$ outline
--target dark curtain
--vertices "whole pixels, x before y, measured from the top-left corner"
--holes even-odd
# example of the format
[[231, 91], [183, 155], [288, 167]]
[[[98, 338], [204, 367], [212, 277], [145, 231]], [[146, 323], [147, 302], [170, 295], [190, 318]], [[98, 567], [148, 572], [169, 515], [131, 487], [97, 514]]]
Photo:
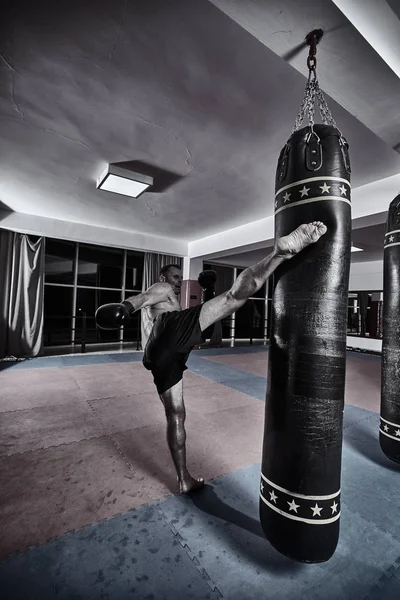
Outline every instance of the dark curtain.
[[227, 291], [232, 287], [233, 283], [234, 275], [234, 271], [233, 267], [229, 267], [216, 265], [211, 265], [211, 269], [215, 271], [217, 275], [216, 279], [215, 290], [215, 295], [217, 296]]
[[174, 256], [155, 253], [147, 253], [146, 251], [144, 258], [144, 265], [143, 280], [142, 291], [144, 291], [159, 280], [161, 268], [168, 264], [173, 264], [179, 266], [182, 270], [182, 265], [183, 261], [181, 257]]
[[[216, 272], [215, 296], [217, 296], [227, 291], [232, 287], [234, 278], [234, 271], [233, 267], [214, 265], [210, 265], [210, 268]], [[208, 345], [217, 347], [222, 345], [223, 333], [222, 322], [219, 321], [215, 323], [212, 335]]]
[[44, 284], [44, 238], [33, 241], [26, 235], [0, 229], [0, 360], [9, 357], [22, 358], [33, 357], [42, 353], [43, 347], [43, 320]]

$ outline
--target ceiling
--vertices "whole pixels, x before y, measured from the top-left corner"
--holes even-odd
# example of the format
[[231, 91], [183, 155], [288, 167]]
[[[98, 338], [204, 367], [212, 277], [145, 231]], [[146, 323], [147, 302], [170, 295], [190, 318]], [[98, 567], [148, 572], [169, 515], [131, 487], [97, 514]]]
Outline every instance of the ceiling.
[[388, 3], [392, 9], [398, 17], [400, 20], [400, 4], [399, 0], [387, 0]]
[[[211, 0], [218, 7], [266, 46], [304, 75], [308, 74], [304, 52], [296, 52], [305, 34], [316, 28], [323, 28], [325, 34], [317, 50], [317, 60], [318, 74], [322, 89], [351, 114], [390, 146], [395, 147], [400, 144], [400, 121], [399, 117], [400, 95], [400, 79], [382, 58], [383, 44], [388, 28], [395, 24], [396, 44], [398, 67], [400, 66], [400, 0], [391, 0], [390, 5], [384, 0], [297, 0], [268, 0]], [[365, 23], [382, 34], [379, 40], [374, 39], [375, 48], [365, 39], [356, 26], [366, 32]], [[348, 136], [347, 124], [335, 110], [336, 120]], [[351, 8], [359, 13], [353, 24], [338, 7], [351, 16]], [[367, 24], [368, 18], [372, 20], [377, 14], [379, 19], [379, 29], [375, 20]], [[353, 143], [353, 161], [355, 147]]]
[[356, 247], [361, 248], [364, 252], [357, 252], [352, 254], [352, 262], [361, 262], [383, 260], [383, 247], [386, 228], [386, 223], [376, 225], [357, 229], [352, 231], [352, 242]]
[[[351, 146], [353, 187], [358, 187], [400, 173], [400, 134], [400, 82], [395, 73], [331, 0], [216, 0], [211, 1], [160, 0], [103, 2], [68, 0], [36, 3], [14, 0], [3, 19], [0, 40], [0, 126], [1, 204], [11, 211], [128, 232], [137, 232], [190, 241], [273, 215], [274, 175], [280, 149], [289, 136], [303, 96], [306, 50], [297, 51], [307, 31], [320, 26], [327, 32], [318, 48], [319, 78], [335, 118]], [[169, 176], [169, 185], [135, 199], [96, 190], [96, 180], [107, 163], [137, 161]], [[390, 6], [396, 11], [396, 1], [390, 0]]]

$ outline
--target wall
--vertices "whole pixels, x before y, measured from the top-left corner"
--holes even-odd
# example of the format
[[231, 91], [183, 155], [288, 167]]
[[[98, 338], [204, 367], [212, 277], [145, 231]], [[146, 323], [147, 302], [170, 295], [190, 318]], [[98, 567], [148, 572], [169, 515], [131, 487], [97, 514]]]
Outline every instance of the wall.
[[169, 254], [179, 256], [186, 256], [188, 252], [188, 242], [184, 241], [145, 234], [94, 226], [82, 223], [70, 222], [23, 213], [10, 212], [0, 210], [0, 227], [6, 229], [18, 232], [86, 243], [97, 244], [106, 246]]
[[182, 309], [184, 309], [201, 304], [202, 296], [202, 289], [197, 280], [185, 280], [182, 282], [181, 295], [181, 299], [180, 303]]
[[380, 339], [368, 338], [364, 338], [356, 336], [347, 336], [347, 340], [346, 343], [348, 347], [359, 349], [372, 351], [377, 352], [382, 352], [382, 340]]
[[194, 258], [184, 257], [183, 264], [183, 270], [182, 274], [184, 280], [197, 280], [199, 275], [203, 270], [203, 258]]
[[233, 252], [238, 249], [244, 246], [260, 243], [265, 244], [267, 240], [273, 239], [274, 235], [274, 217], [271, 216], [249, 223], [202, 238], [189, 242], [188, 247], [188, 253], [191, 258], [199, 257], [201, 256], [211, 258], [211, 255], [229, 249]]
[[352, 291], [378, 291], [383, 290], [383, 260], [376, 261], [357, 263], [351, 263], [350, 273], [349, 290]]

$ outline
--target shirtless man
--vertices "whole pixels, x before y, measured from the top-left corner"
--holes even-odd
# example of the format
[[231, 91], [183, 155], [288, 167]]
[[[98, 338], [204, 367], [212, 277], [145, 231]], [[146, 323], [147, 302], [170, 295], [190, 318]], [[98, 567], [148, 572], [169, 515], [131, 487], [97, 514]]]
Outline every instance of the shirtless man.
[[326, 233], [326, 227], [320, 220], [312, 223], [302, 225], [290, 234], [277, 240], [271, 254], [253, 266], [247, 268], [238, 277], [230, 290], [200, 305], [181, 310], [177, 297], [181, 291], [182, 275], [178, 266], [170, 265], [162, 269], [159, 282], [153, 285], [144, 292], [128, 298], [121, 304], [108, 304], [99, 308], [96, 313], [96, 321], [99, 327], [106, 329], [114, 329], [129, 322], [130, 314], [140, 309], [145, 310], [144, 328], [147, 340], [143, 340], [144, 353], [143, 365], [152, 372], [157, 389], [165, 410], [167, 422], [167, 441], [176, 470], [181, 493], [187, 493], [199, 488], [204, 484], [204, 479], [194, 479], [189, 473], [186, 466], [186, 455], [185, 408], [183, 394], [182, 378], [188, 356], [193, 347], [205, 341], [202, 334], [208, 327], [234, 313], [262, 286], [279, 265], [294, 256], [307, 246], [318, 241], [320, 237]]

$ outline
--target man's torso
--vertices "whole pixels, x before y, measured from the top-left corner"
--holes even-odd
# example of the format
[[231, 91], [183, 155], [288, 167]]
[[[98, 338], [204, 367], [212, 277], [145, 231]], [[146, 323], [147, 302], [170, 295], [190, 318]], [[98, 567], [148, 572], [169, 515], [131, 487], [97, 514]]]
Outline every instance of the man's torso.
[[165, 300], [152, 305], [142, 308], [142, 324], [143, 348], [146, 345], [155, 321], [158, 316], [166, 312], [181, 311], [181, 307], [176, 296], [171, 288], [171, 294], [168, 294]]
[[168, 298], [164, 301], [158, 303], [151, 306], [146, 307], [149, 313], [150, 318], [154, 321], [159, 315], [165, 313], [165, 312], [180, 311], [181, 307], [176, 296], [173, 294]]

